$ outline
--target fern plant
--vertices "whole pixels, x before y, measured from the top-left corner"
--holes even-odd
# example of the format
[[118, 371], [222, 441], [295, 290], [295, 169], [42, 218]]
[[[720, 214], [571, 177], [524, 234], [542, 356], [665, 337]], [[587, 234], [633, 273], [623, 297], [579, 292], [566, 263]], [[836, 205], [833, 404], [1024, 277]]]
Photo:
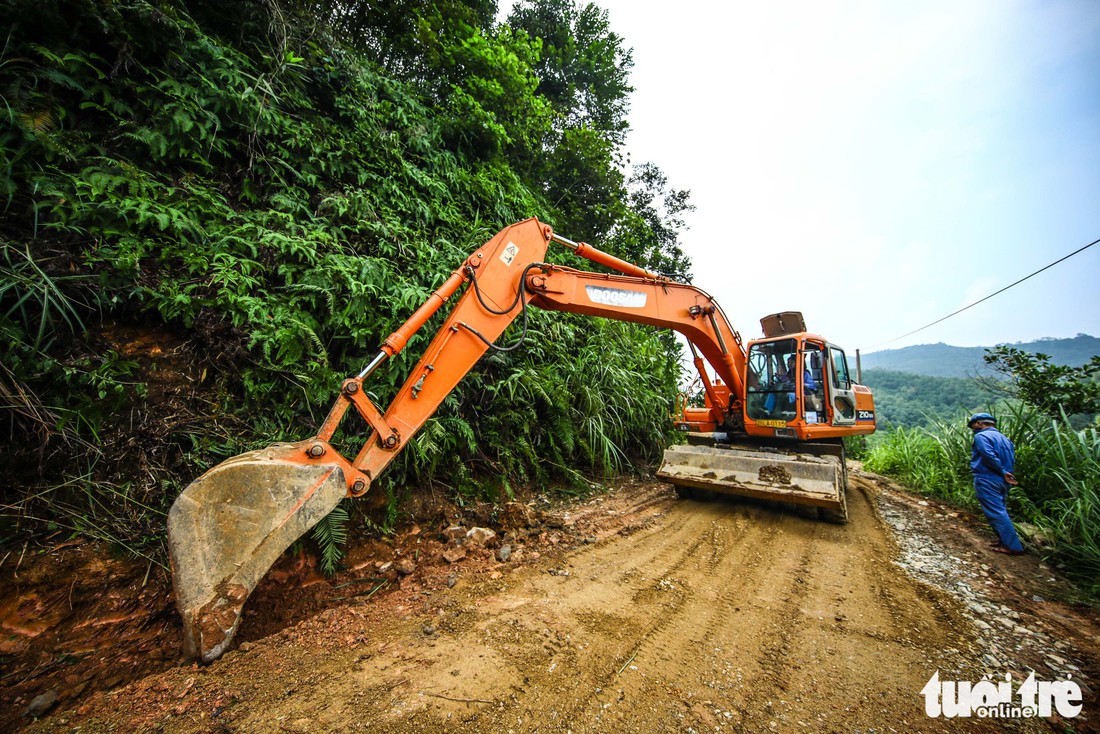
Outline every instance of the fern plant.
[[312, 528], [311, 537], [316, 543], [320, 551], [320, 561], [322, 572], [330, 577], [335, 574], [344, 555], [344, 548], [348, 538], [347, 524], [349, 520], [349, 512], [343, 501]]

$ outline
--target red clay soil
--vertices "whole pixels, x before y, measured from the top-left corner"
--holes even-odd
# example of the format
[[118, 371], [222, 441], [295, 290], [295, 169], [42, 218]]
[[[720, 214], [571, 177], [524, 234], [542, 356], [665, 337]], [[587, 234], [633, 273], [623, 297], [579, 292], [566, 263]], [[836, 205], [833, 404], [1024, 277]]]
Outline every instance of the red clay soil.
[[[200, 667], [179, 656], [179, 628], [166, 573], [156, 566], [105, 557], [99, 545], [74, 541], [43, 548], [11, 548], [0, 564], [0, 730], [42, 732], [497, 731], [594, 732], [713, 731], [1099, 731], [1095, 680], [1100, 676], [1100, 629], [1095, 608], [1073, 603], [1073, 588], [1034, 556], [1008, 557], [989, 553], [983, 524], [963, 513], [909, 496], [881, 479], [856, 473], [849, 501], [852, 521], [844, 526], [825, 524], [764, 503], [679, 500], [666, 484], [627, 480], [607, 493], [554, 507], [544, 500], [464, 511], [426, 494], [395, 536], [355, 541], [339, 575], [325, 579], [309, 554], [285, 555], [249, 600], [235, 649], [210, 666]], [[1010, 673], [1018, 683], [1031, 668], [1045, 680], [1068, 674], [1084, 688], [1084, 710], [1079, 717], [999, 720], [928, 718], [920, 691], [935, 671], [946, 681]], [[481, 543], [455, 541], [449, 526], [492, 528], [497, 536]]]

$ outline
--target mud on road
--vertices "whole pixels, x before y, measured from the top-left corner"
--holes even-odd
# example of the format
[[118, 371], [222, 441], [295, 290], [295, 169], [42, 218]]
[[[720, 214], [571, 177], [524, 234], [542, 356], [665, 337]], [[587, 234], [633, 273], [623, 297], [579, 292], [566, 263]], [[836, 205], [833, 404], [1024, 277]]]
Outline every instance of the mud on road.
[[[1090, 611], [1027, 597], [1026, 579], [1050, 574], [1034, 558], [1010, 559], [981, 553], [982, 537], [937, 509], [891, 493], [888, 523], [879, 508], [887, 492], [869, 477], [855, 475], [849, 498], [850, 524], [829, 525], [760, 503], [678, 500], [667, 485], [638, 483], [567, 509], [560, 549], [516, 554], [518, 559], [426, 568], [404, 580], [400, 592], [335, 607], [265, 638], [248, 642], [207, 668], [182, 664], [93, 696], [77, 709], [61, 710], [29, 726], [26, 731], [305, 732], [645, 732], [1062, 731], [1064, 723], [1089, 732], [1097, 698], [1086, 688], [1084, 719], [999, 721], [929, 719], [919, 692], [937, 669], [944, 680], [979, 680], [984, 673], [1012, 672], [1017, 683], [1028, 665], [1044, 673], [1041, 652], [1013, 643], [1012, 630], [1061, 642], [1058, 659], [1076, 668], [1082, 681], [1096, 678], [1100, 636]], [[1006, 635], [982, 637], [973, 606], [950, 591], [955, 578], [940, 587], [918, 580], [902, 562], [894, 532], [922, 522], [938, 527], [954, 522], [946, 536], [932, 539], [938, 556], [1017, 565], [973, 574], [981, 609], [1015, 615]], [[990, 641], [1011, 647], [988, 659]]]

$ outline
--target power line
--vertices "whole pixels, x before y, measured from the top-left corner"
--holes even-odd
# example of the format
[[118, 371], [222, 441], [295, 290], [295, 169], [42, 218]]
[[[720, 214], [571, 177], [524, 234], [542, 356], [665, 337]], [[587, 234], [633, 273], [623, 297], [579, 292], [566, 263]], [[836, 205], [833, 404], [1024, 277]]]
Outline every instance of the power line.
[[884, 342], [874, 345], [873, 348], [894, 342], [929, 328], [965, 311], [1001, 293], [1068, 259], [1099, 243], [1100, 238], [1090, 243], [1037, 270], [1026, 276], [950, 314], [919, 328]]

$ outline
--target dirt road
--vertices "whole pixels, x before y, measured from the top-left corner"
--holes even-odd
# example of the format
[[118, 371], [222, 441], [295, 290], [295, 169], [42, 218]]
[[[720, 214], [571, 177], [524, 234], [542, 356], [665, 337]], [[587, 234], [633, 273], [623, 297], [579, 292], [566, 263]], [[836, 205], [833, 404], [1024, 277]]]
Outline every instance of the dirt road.
[[[763, 505], [677, 500], [667, 486], [646, 483], [575, 507], [562, 521], [560, 550], [518, 552], [512, 561], [426, 568], [385, 599], [335, 607], [270, 637], [249, 642], [208, 668], [178, 666], [94, 697], [77, 710], [58, 713], [31, 726], [29, 731], [73, 731], [261, 732], [276, 731], [451, 732], [958, 731], [1054, 731], [1057, 721], [997, 722], [929, 719], [919, 692], [937, 669], [943, 679], [978, 680], [988, 669], [971, 610], [950, 594], [913, 578], [899, 564], [893, 529], [875, 508], [878, 489], [866, 477], [853, 477], [848, 526], [831, 525]], [[1076, 652], [1086, 670], [1096, 662], [1096, 627], [1085, 624]], [[1076, 731], [1088, 730], [1088, 718], [1075, 720]], [[1012, 651], [996, 651], [1003, 662]]]

